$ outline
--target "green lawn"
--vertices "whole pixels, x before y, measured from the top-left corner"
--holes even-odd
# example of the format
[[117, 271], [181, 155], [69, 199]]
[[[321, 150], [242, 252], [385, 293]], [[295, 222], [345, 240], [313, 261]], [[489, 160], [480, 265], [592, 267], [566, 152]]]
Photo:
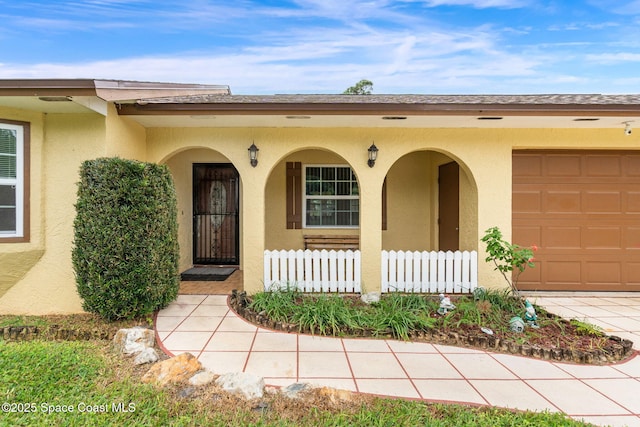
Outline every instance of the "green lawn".
[[141, 371], [133, 368], [130, 361], [113, 354], [104, 342], [33, 342], [7, 343], [0, 340], [0, 393], [3, 404], [0, 426], [187, 426], [195, 425], [276, 426], [569, 426], [580, 426], [584, 424], [569, 420], [558, 414], [517, 413], [495, 408], [475, 408], [456, 405], [426, 404], [420, 402], [356, 396], [352, 403], [339, 402], [335, 404], [320, 400], [293, 401], [285, 398], [266, 395], [261, 405], [222, 393], [213, 386], [208, 386], [192, 389], [190, 397], [180, 397], [179, 393], [185, 386], [161, 389], [139, 382]]

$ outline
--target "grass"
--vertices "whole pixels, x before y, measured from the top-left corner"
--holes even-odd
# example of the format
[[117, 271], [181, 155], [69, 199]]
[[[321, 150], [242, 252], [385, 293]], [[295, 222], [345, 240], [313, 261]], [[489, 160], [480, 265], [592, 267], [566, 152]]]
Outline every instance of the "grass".
[[131, 361], [113, 354], [108, 345], [101, 342], [45, 342], [37, 341], [10, 343], [0, 341], [0, 397], [10, 406], [3, 406], [0, 426], [157, 426], [225, 425], [236, 426], [411, 426], [419, 425], [442, 426], [585, 426], [558, 413], [515, 412], [491, 407], [470, 407], [378, 398], [370, 396], [353, 395], [353, 401], [334, 401], [324, 396], [312, 393], [300, 400], [292, 400], [279, 395], [267, 395], [260, 401], [247, 401], [225, 393], [211, 385], [193, 388], [190, 398], [179, 397], [186, 385], [179, 385], [162, 389], [139, 382], [142, 370], [132, 367]]

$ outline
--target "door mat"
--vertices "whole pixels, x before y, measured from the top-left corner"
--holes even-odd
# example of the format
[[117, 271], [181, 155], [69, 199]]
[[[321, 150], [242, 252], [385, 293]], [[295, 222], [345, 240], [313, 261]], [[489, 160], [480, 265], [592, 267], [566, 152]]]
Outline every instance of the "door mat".
[[193, 267], [181, 273], [181, 281], [225, 281], [231, 274], [238, 269], [235, 267]]

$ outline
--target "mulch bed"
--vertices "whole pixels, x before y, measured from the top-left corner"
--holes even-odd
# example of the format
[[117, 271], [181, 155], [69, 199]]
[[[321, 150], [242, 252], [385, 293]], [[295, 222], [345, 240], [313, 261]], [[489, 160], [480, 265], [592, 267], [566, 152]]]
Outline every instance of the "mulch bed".
[[[539, 320], [544, 316], [555, 321], [551, 322], [539, 322], [544, 325], [530, 334], [507, 332], [495, 332], [491, 336], [482, 331], [478, 325], [463, 325], [448, 328], [413, 331], [410, 335], [411, 341], [457, 346], [525, 356], [537, 359], [572, 363], [600, 365], [621, 362], [635, 355], [632, 341], [609, 335], [597, 337], [580, 334], [570, 322], [550, 313], [540, 313]], [[250, 299], [244, 292], [234, 291], [230, 298], [230, 305], [237, 313], [248, 321], [262, 327], [289, 333], [304, 333], [311, 334], [311, 331], [300, 330], [298, 325], [274, 321], [249, 309]], [[340, 336], [393, 339], [391, 332], [382, 336], [374, 336], [367, 330], [345, 331]]]

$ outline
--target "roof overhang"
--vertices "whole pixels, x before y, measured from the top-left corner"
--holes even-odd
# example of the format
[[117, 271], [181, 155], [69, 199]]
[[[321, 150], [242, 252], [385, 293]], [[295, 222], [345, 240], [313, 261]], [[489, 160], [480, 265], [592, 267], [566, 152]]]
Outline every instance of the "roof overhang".
[[15, 80], [0, 80], [0, 106], [52, 113], [82, 113], [97, 112], [106, 116], [108, 103], [116, 105], [118, 113], [146, 127], [349, 127], [448, 128], [620, 128], [627, 122], [640, 121], [640, 95], [561, 94], [541, 95], [293, 95], [231, 95], [229, 86], [110, 80], [80, 79], [19, 79]]
[[0, 79], [0, 106], [32, 110], [49, 113], [85, 113], [93, 111], [105, 115], [108, 102], [121, 103], [134, 103], [138, 100], [147, 98], [185, 96], [197, 94], [204, 94], [211, 95], [218, 94], [229, 95], [230, 91], [228, 86], [220, 85], [208, 85], [109, 80], [77, 79], [14, 79], [4, 80]]
[[[557, 97], [548, 102], [548, 96], [470, 96], [388, 95], [344, 96], [275, 95], [271, 96], [237, 96], [215, 97], [208, 99], [194, 99], [189, 103], [179, 99], [140, 100], [136, 103], [119, 105], [119, 114], [127, 116], [147, 127], [183, 126], [188, 127], [374, 127], [431, 128], [435, 127], [508, 128], [614, 128], [623, 126], [626, 121], [640, 120], [640, 104], [634, 102], [637, 97], [589, 95], [579, 96], [585, 103], [561, 103]], [[577, 96], [566, 95], [564, 99], [572, 99]], [[327, 99], [332, 102], [320, 102]]]

